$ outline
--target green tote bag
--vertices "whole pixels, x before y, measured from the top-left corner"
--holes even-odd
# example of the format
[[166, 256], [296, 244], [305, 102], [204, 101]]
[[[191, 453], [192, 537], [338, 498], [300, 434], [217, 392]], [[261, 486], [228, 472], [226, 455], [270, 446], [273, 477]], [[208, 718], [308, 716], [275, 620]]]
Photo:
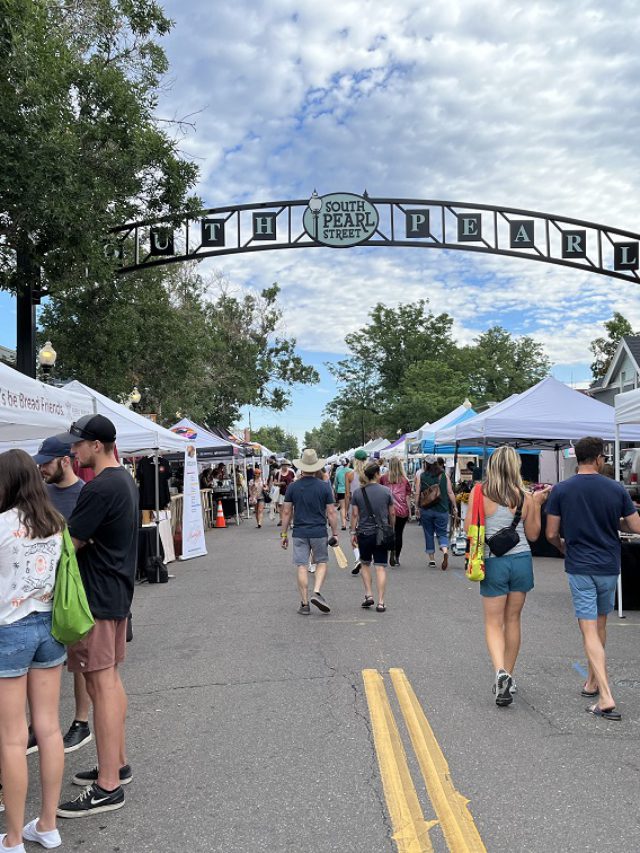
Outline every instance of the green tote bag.
[[62, 551], [57, 570], [54, 593], [52, 616], [52, 634], [56, 640], [65, 645], [71, 645], [79, 641], [91, 630], [95, 623], [89, 607], [74, 548], [68, 529], [64, 527]]

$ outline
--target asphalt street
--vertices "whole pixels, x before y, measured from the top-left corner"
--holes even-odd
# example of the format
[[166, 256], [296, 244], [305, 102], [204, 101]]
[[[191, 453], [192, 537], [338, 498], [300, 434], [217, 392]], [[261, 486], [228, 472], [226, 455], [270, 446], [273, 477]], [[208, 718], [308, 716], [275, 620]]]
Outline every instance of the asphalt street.
[[[362, 580], [332, 565], [324, 591], [332, 613], [297, 616], [298, 599], [290, 554], [282, 551], [275, 521], [258, 530], [246, 519], [241, 526], [207, 533], [208, 556], [170, 566], [175, 576], [167, 585], [137, 586], [134, 602], [134, 637], [123, 672], [129, 696], [128, 745], [135, 780], [126, 789], [126, 807], [116, 813], [60, 822], [65, 850], [138, 853], [165, 851], [222, 851], [226, 853], [364, 851], [375, 853], [402, 849], [381, 777], [381, 745], [374, 737], [362, 671], [378, 672], [402, 742], [418, 806], [427, 824], [440, 817], [428, 793], [389, 670], [402, 669], [448, 764], [447, 780], [468, 802], [470, 817], [488, 851], [593, 853], [640, 850], [637, 800], [640, 778], [640, 612], [610, 619], [608, 654], [615, 696], [624, 718], [621, 723], [598, 720], [584, 712], [588, 701], [580, 696], [584, 658], [561, 561], [536, 560], [536, 587], [525, 604], [523, 646], [516, 674], [519, 691], [512, 707], [497, 709], [491, 692], [492, 672], [484, 643], [478, 587], [464, 579], [461, 558], [453, 558], [449, 571], [426, 568], [422, 533], [415, 523], [408, 526], [401, 568], [390, 569], [385, 614], [361, 610]], [[80, 792], [69, 783], [73, 773], [95, 764], [94, 743], [67, 757], [63, 797]], [[72, 683], [66, 674], [61, 718], [64, 730], [72, 718]], [[428, 837], [435, 851], [451, 850], [439, 821], [429, 828]], [[37, 811], [37, 755], [32, 757], [28, 819]]]

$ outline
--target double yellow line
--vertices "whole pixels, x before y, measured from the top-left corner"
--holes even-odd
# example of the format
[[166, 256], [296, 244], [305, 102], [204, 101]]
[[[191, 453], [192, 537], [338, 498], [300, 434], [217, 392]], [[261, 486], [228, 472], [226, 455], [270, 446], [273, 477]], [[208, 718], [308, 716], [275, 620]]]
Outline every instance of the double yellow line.
[[363, 670], [363, 677], [382, 782], [394, 830], [393, 838], [400, 853], [428, 853], [433, 850], [428, 830], [439, 823], [450, 853], [487, 853], [468, 807], [468, 800], [456, 790], [451, 779], [448, 765], [421, 706], [403, 670], [391, 669], [389, 673], [437, 820], [426, 821], [411, 777], [403, 744], [389, 701], [383, 678], [377, 670]]

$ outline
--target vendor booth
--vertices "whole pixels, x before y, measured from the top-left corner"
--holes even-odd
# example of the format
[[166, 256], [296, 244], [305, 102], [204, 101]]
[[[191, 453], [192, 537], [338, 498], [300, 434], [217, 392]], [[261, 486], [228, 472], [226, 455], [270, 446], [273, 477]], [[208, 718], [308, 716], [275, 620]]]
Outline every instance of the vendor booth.
[[[640, 537], [632, 535], [623, 536], [621, 559], [621, 571], [618, 601], [619, 615], [622, 610], [622, 589], [624, 589], [624, 602], [627, 609], [640, 609]], [[620, 447], [621, 441], [629, 441], [626, 437], [626, 429], [631, 425], [640, 425], [640, 389], [635, 389], [630, 391], [616, 395], [614, 399], [615, 423], [615, 455], [614, 453], [616, 480], [621, 481], [621, 469], [620, 462], [621, 454]]]
[[[236, 524], [240, 524], [240, 513], [244, 511], [247, 504], [246, 491], [246, 469], [244, 479], [245, 488], [239, 488], [238, 477], [240, 470], [246, 468], [244, 449], [233, 442], [209, 431], [187, 418], [183, 418], [170, 428], [173, 433], [185, 439], [197, 449], [199, 468], [213, 468], [210, 484], [202, 490], [206, 521], [212, 527], [215, 521], [215, 509], [220, 500], [225, 517], [235, 517]], [[217, 476], [216, 472], [223, 473], [219, 465], [224, 465], [224, 475]]]

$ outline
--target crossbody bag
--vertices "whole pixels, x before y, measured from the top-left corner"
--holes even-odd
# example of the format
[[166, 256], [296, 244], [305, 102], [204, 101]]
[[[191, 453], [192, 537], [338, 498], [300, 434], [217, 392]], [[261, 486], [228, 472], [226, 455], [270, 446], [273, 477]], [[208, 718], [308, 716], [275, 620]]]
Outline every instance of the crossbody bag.
[[494, 534], [486, 539], [486, 543], [492, 554], [498, 557], [504, 556], [520, 542], [520, 537], [516, 529], [521, 521], [524, 501], [524, 495], [522, 495], [513, 518], [511, 524], [500, 529]]
[[395, 546], [395, 533], [394, 529], [388, 522], [380, 520], [374, 513], [368, 496], [366, 492], [366, 485], [361, 488], [362, 495], [368, 511], [376, 526], [376, 544], [388, 550], [392, 550]]

